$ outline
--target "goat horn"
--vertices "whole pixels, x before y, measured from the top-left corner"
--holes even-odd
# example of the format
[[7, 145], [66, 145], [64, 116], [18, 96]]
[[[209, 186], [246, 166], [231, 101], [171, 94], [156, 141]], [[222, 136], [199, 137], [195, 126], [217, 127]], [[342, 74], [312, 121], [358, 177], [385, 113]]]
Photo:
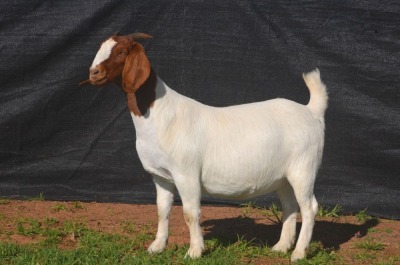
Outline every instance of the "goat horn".
[[128, 35], [130, 37], [134, 39], [134, 40], [141, 39], [147, 39], [154, 38], [151, 35], [143, 33], [135, 33]]

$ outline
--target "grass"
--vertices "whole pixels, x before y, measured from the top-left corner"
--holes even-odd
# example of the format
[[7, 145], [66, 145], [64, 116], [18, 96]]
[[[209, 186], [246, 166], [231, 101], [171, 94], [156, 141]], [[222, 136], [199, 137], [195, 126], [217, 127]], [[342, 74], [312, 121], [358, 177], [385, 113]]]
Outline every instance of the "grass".
[[385, 247], [386, 246], [382, 243], [381, 242], [369, 239], [367, 239], [360, 242], [356, 243], [356, 247], [362, 249], [370, 251], [379, 251], [384, 249]]
[[75, 210], [84, 209], [84, 207], [82, 203], [78, 201], [74, 201], [72, 207], [72, 209], [77, 209]]
[[57, 212], [63, 211], [68, 209], [64, 204], [58, 203], [53, 206], [52, 207], [52, 211]]
[[53, 245], [42, 246], [35, 244], [20, 246], [9, 243], [0, 243], [0, 260], [2, 263], [17, 264], [136, 264], [129, 261], [136, 257], [128, 254], [133, 244], [132, 242], [118, 236], [99, 234], [88, 230], [81, 239], [78, 248], [64, 251]]
[[[257, 206], [255, 202], [249, 202], [240, 205], [243, 209], [243, 215], [247, 217], [249, 216], [252, 210], [255, 210], [262, 214], [266, 216], [266, 218], [275, 223], [282, 223], [282, 211], [280, 207], [276, 203], [272, 203], [269, 208]], [[324, 217], [339, 218], [343, 210], [343, 209], [340, 205], [336, 205], [332, 208], [322, 204], [318, 208], [317, 217], [324, 218]]]
[[[61, 221], [51, 216], [40, 220], [29, 218], [22, 218], [15, 221], [15, 229], [14, 233], [31, 239], [35, 239], [33, 243], [19, 245], [11, 242], [0, 242], [0, 264], [245, 264], [254, 262], [260, 259], [271, 258], [279, 264], [287, 264], [290, 258], [290, 254], [286, 254], [274, 252], [267, 246], [245, 240], [242, 236], [233, 242], [227, 242], [212, 238], [205, 241], [206, 251], [201, 259], [193, 260], [184, 258], [189, 245], [180, 246], [171, 245], [161, 254], [149, 255], [145, 249], [145, 244], [152, 240], [153, 235], [149, 234], [148, 227], [137, 225], [132, 222], [124, 222], [120, 224], [121, 230], [132, 235], [128, 236], [111, 234], [89, 229], [85, 223], [69, 220]], [[321, 243], [312, 243], [307, 259], [298, 264], [328, 264], [336, 258], [333, 254], [324, 250]]]
[[122, 230], [127, 233], [129, 234], [133, 234], [137, 232], [138, 230], [136, 225], [131, 221], [125, 221], [122, 225]]
[[[202, 258], [197, 260], [186, 259], [185, 255], [188, 249], [188, 245], [179, 245], [170, 244], [162, 254], [149, 255], [146, 250], [146, 246], [154, 239], [154, 226], [141, 225], [132, 221], [122, 221], [116, 225], [116, 234], [102, 233], [101, 228], [91, 229], [85, 221], [69, 220], [62, 220], [57, 213], [40, 219], [28, 218], [19, 218], [0, 214], [0, 264], [123, 264], [266, 264], [290, 264], [290, 253], [286, 254], [274, 252], [269, 247], [260, 243], [246, 240], [239, 235], [236, 240], [229, 242], [216, 238], [209, 238], [205, 240], [206, 250]], [[360, 227], [368, 228], [368, 233], [373, 233], [365, 238], [356, 239], [346, 257], [358, 264], [399, 264], [400, 256], [386, 256], [385, 251], [390, 249], [390, 243], [372, 238], [379, 233], [392, 234], [397, 231], [390, 228], [378, 228], [366, 226], [361, 223]], [[343, 251], [336, 248], [325, 248], [320, 241], [312, 241], [307, 252], [307, 258], [296, 262], [301, 265], [312, 264], [347, 264], [343, 260]], [[269, 207], [259, 207], [252, 203], [242, 204], [242, 213], [250, 218], [252, 213], [257, 212], [275, 223], [282, 222], [282, 213], [277, 205], [273, 204]], [[85, 203], [75, 202], [77, 203], [58, 203], [52, 204], [51, 212], [68, 211], [75, 212], [75, 210], [89, 208]], [[340, 217], [341, 207], [337, 206], [332, 208], [321, 206], [318, 214], [322, 217]], [[368, 222], [375, 219], [363, 211], [358, 212], [357, 222]], [[27, 243], [20, 245], [11, 242], [14, 236], [25, 238]], [[13, 230], [3, 228], [5, 224]]]
[[332, 209], [329, 207], [325, 205], [321, 204], [318, 208], [317, 216], [321, 218], [328, 217], [335, 218], [339, 218], [342, 211], [343, 210], [341, 206], [339, 205], [335, 205]]
[[281, 224], [283, 222], [283, 218], [282, 211], [279, 206], [276, 205], [278, 204], [272, 203], [270, 207], [269, 206], [269, 210], [270, 212], [277, 222]]
[[[284, 260], [288, 259], [287, 255], [278, 254], [273, 252], [267, 247], [254, 244], [241, 238], [235, 242], [227, 244], [216, 239], [205, 240], [207, 251], [202, 259], [192, 260], [184, 258], [188, 246], [179, 247], [175, 245], [170, 246], [163, 253], [155, 255], [149, 255], [143, 245], [153, 237], [148, 234], [137, 232], [134, 237], [103, 233], [87, 228], [85, 224], [69, 221], [61, 222], [54, 219], [37, 220], [31, 219], [18, 220], [17, 233], [28, 237], [37, 236], [41, 238], [40, 242], [23, 245], [19, 245], [8, 242], [0, 242], [0, 264], [243, 264], [244, 261], [253, 260], [261, 257], [281, 255]], [[72, 248], [66, 249], [60, 248], [59, 243], [70, 239]]]
[[[355, 243], [356, 248], [361, 250], [361, 252], [356, 253], [353, 255], [353, 259], [356, 260], [360, 261], [364, 263], [372, 264], [395, 264], [395, 257], [388, 257], [384, 255], [383, 254], [385, 261], [379, 260], [381, 261], [376, 261], [378, 260], [378, 255], [379, 251], [381, 251], [385, 249], [385, 245], [384, 244], [380, 242], [375, 240], [375, 239], [368, 238], [364, 240], [359, 242]], [[382, 259], [382, 254], [380, 255], [380, 259]]]
[[330, 249], [326, 249], [324, 248], [322, 243], [318, 241], [312, 241], [308, 249], [307, 254], [307, 259], [303, 259], [297, 262], [298, 265], [311, 265], [330, 264], [341, 264], [338, 260], [334, 251]]
[[356, 260], [364, 261], [368, 261], [375, 260], [376, 258], [376, 254], [367, 252], [364, 251], [364, 252], [359, 253], [355, 254], [353, 258]]
[[367, 220], [371, 218], [371, 216], [370, 216], [366, 213], [367, 209], [366, 207], [364, 210], [362, 210], [355, 215], [355, 216], [358, 221], [358, 222], [363, 223], [367, 221]]
[[[377, 239], [372, 237], [375, 236], [381, 238], [382, 233], [390, 234], [394, 232], [392, 228], [379, 229], [374, 227], [382, 221], [378, 218], [370, 216], [367, 212], [367, 209], [365, 209], [360, 211], [354, 215], [358, 223], [362, 223], [362, 226], [368, 225], [367, 232], [373, 236], [359, 241], [354, 244], [355, 248], [360, 251], [353, 253], [352, 257], [354, 261], [361, 264], [366, 263], [366, 264], [383, 265], [393, 265], [397, 264], [400, 260], [395, 256], [389, 256], [383, 251], [386, 247], [386, 245]], [[370, 228], [369, 225], [373, 225]]]
[[53, 212], [68, 211], [73, 212], [76, 210], [80, 210], [85, 208], [84, 207], [82, 203], [78, 201], [76, 201], [72, 203], [73, 204], [69, 206], [64, 203], [57, 203], [51, 207]]
[[39, 221], [32, 219], [18, 219], [16, 226], [17, 228], [17, 232], [19, 235], [26, 236], [30, 236], [39, 235], [42, 231], [41, 227], [41, 223]]
[[371, 216], [368, 214], [367, 213], [367, 208], [365, 208], [365, 209], [358, 212], [355, 216], [358, 222], [361, 223], [365, 223], [365, 222], [373, 220], [379, 222], [379, 219]]
[[249, 217], [252, 211], [256, 211], [260, 213], [266, 217], [266, 218], [274, 223], [278, 224], [282, 224], [282, 211], [279, 206], [275, 203], [273, 203], [267, 208], [268, 207], [263, 207], [257, 206], [255, 202], [248, 202], [240, 205], [242, 208], [243, 215], [246, 217]]
[[0, 205], [6, 205], [10, 203], [12, 201], [10, 199], [4, 198], [0, 198]]
[[391, 228], [387, 228], [383, 230], [385, 231], [383, 232], [389, 233], [387, 234], [392, 234], [393, 233], [393, 229]]
[[[80, 222], [66, 221], [62, 222], [54, 218], [46, 218], [42, 220], [28, 219], [20, 219], [16, 220], [16, 227], [15, 234], [29, 238], [36, 238], [37, 242], [24, 245], [19, 245], [8, 242], [0, 242], [0, 264], [143, 264], [140, 260], [152, 259], [144, 252], [143, 244], [151, 238], [148, 234], [139, 234], [132, 238], [125, 237], [118, 235], [108, 234], [89, 229], [85, 224]], [[72, 249], [63, 250], [67, 244], [63, 241], [68, 241]], [[142, 257], [139, 259], [135, 258], [139, 253]], [[61, 247], [60, 242], [64, 242]]]
[[45, 200], [45, 196], [44, 193], [39, 193], [39, 194], [33, 197], [31, 197], [27, 198], [27, 201], [43, 201]]
[[[354, 261], [365, 262], [373, 262], [373, 264], [397, 264], [398, 260], [394, 257], [385, 257], [377, 253], [385, 248], [385, 244], [374, 239], [365, 239], [355, 244], [356, 248], [362, 251], [351, 255]], [[345, 264], [342, 257], [338, 256], [335, 249], [324, 248], [321, 242], [311, 242], [306, 259], [298, 261], [297, 264]], [[270, 220], [276, 223], [282, 222], [282, 213], [278, 206], [274, 204], [267, 208], [257, 206], [254, 202], [250, 202], [242, 205], [242, 211], [245, 216], [250, 216], [251, 213], [255, 211], [264, 215]], [[336, 220], [340, 219], [343, 211], [343, 208], [339, 205], [331, 207], [321, 204], [318, 209], [317, 218], [332, 218]], [[365, 225], [378, 224], [380, 220], [367, 214], [367, 209], [364, 209], [355, 215], [357, 222], [365, 226]], [[371, 233], [380, 234], [377, 232], [383, 232], [389, 234], [395, 232], [390, 227], [383, 230], [379, 230], [374, 227], [368, 227], [366, 232]], [[385, 261], [381, 261], [382, 257]]]

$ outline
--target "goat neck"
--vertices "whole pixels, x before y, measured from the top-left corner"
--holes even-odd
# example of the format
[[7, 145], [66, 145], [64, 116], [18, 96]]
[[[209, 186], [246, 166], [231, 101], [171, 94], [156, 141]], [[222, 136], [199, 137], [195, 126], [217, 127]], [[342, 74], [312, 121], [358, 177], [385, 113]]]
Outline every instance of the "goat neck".
[[136, 116], [142, 116], [146, 114], [153, 105], [156, 98], [156, 89], [158, 81], [157, 76], [153, 69], [151, 67], [150, 73], [148, 78], [139, 89], [135, 92], [127, 92], [127, 101], [129, 110]]

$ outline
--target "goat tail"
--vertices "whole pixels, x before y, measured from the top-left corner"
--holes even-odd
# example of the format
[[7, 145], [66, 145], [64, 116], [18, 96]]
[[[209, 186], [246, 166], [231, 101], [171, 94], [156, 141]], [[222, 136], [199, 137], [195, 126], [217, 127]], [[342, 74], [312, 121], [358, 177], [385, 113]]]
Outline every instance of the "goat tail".
[[324, 115], [328, 105], [328, 95], [326, 85], [321, 81], [319, 69], [315, 69], [315, 70], [308, 73], [303, 73], [303, 78], [310, 92], [310, 98], [309, 102], [307, 106], [315, 116], [319, 119], [324, 119]]

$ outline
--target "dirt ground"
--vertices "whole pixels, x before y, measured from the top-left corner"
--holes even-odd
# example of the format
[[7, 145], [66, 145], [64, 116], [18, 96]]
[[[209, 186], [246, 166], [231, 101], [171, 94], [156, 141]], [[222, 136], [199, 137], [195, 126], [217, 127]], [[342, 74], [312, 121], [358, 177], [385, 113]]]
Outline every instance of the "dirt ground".
[[[157, 213], [155, 205], [118, 204], [100, 203], [87, 203], [40, 201], [10, 201], [0, 205], [0, 214], [3, 218], [1, 230], [3, 234], [9, 231], [15, 231], [15, 222], [8, 222], [3, 220], [11, 220], [18, 218], [31, 218], [35, 219], [54, 218], [58, 220], [67, 220], [83, 222], [90, 228], [107, 233], [116, 233], [131, 236], [123, 228], [128, 222], [148, 228], [148, 233], [155, 235], [157, 227]], [[342, 216], [338, 218], [317, 218], [312, 241], [320, 241], [324, 248], [334, 251], [344, 264], [400, 264], [400, 221], [380, 219], [369, 219], [363, 223], [354, 216]], [[203, 206], [201, 226], [204, 232], [205, 239], [216, 238], [235, 242], [239, 236], [256, 243], [265, 244], [271, 246], [278, 241], [281, 228], [281, 224], [274, 222], [274, 218], [266, 218], [265, 214], [255, 209], [250, 210], [242, 207], [208, 206]], [[181, 245], [189, 243], [189, 233], [184, 221], [181, 206], [174, 206], [170, 221], [171, 233], [169, 243]], [[359, 242], [379, 242], [383, 244], [383, 249], [372, 252], [375, 257], [371, 260], [365, 260], [362, 254], [370, 250], [359, 248]], [[38, 238], [22, 236], [17, 234], [13, 234], [7, 239], [0, 237], [0, 240], [16, 242], [21, 244], [32, 243], [39, 240]], [[378, 262], [390, 260], [388, 263]], [[301, 223], [299, 218], [298, 231]]]

